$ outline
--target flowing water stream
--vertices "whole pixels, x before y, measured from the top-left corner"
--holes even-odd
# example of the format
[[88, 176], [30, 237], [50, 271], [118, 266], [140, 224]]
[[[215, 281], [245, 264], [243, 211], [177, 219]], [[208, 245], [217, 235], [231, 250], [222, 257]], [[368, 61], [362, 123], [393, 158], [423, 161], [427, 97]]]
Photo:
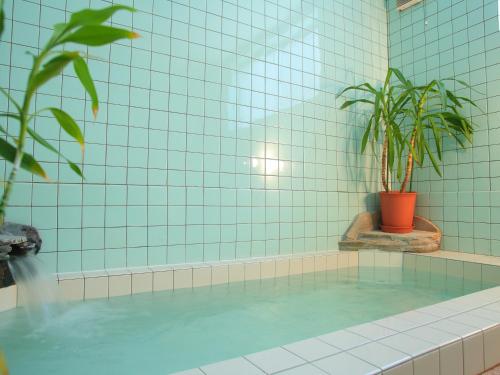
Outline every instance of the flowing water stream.
[[8, 261], [8, 265], [18, 290], [18, 305], [24, 306], [30, 318], [48, 320], [54, 318], [60, 310], [60, 304], [61, 300], [55, 275], [47, 272], [42, 260], [34, 255], [27, 255], [19, 257], [11, 257]]

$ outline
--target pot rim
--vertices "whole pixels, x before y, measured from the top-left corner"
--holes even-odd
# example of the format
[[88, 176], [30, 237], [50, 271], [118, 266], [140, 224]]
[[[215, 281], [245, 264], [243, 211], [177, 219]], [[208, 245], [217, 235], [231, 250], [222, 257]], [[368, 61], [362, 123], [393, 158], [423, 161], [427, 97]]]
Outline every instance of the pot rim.
[[396, 190], [397, 191], [390, 191], [388, 192], [384, 191], [380, 191], [379, 194], [388, 195], [415, 195], [418, 193], [416, 192], [400, 192]]

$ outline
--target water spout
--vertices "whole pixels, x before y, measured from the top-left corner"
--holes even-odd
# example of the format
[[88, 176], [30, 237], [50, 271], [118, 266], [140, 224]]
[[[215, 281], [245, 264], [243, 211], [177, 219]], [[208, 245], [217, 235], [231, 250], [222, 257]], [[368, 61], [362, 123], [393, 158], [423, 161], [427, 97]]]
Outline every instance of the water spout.
[[9, 268], [18, 290], [18, 305], [25, 307], [29, 315], [37, 319], [41, 318], [49, 319], [54, 317], [59, 311], [59, 302], [61, 301], [55, 276], [47, 272], [41, 259], [33, 255], [28, 255], [18, 257], [12, 256], [7, 260]]

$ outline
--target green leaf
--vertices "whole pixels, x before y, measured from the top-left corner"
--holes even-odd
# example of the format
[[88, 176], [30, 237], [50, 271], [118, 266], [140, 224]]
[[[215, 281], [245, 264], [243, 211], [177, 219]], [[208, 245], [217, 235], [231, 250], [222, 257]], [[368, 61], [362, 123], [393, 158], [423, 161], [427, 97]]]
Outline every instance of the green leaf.
[[66, 160], [71, 169], [81, 177], [83, 178], [83, 175], [79, 167], [74, 163], [68, 159], [62, 154], [53, 146], [41, 136], [32, 129], [28, 127], [27, 130], [28, 134], [37, 142], [49, 150], [53, 152], [61, 157]]
[[405, 77], [402, 72], [398, 69], [394, 68], [389, 68], [397, 77], [401, 83], [403, 83], [406, 87], [406, 85], [411, 84]]
[[462, 105], [452, 92], [448, 90], [446, 90], [446, 94], [448, 98], [452, 101], [455, 106], [462, 108]]
[[20, 120], [20, 116], [18, 114], [7, 112], [2, 112], [1, 114], [0, 112], [0, 117], [3, 117], [12, 118], [19, 121]]
[[442, 160], [441, 138], [441, 134], [433, 119], [431, 117], [429, 120], [431, 131], [432, 129], [435, 144], [438, 155], [439, 160]]
[[20, 111], [21, 113], [21, 107], [17, 102], [6, 90], [1, 87], [0, 88], [0, 92], [5, 95], [10, 102], [15, 106], [19, 113]]
[[[45, 179], [48, 179], [47, 174], [41, 166], [30, 154], [24, 153], [21, 162], [21, 167], [31, 173], [39, 176]], [[12, 145], [2, 138], [0, 138], [0, 156], [9, 162], [14, 163], [16, 155], [16, 148]]]
[[51, 79], [59, 75], [69, 63], [79, 56], [78, 52], [63, 52], [58, 55], [46, 63], [40, 71], [30, 80], [28, 92], [33, 92], [45, 83]]
[[82, 26], [75, 31], [65, 36], [59, 40], [58, 44], [70, 42], [90, 46], [100, 46], [109, 44], [121, 39], [134, 39], [140, 36], [137, 33], [124, 29], [100, 25], [91, 25], [87, 26]]
[[371, 128], [372, 124], [372, 121], [369, 121], [368, 125], [365, 130], [362, 138], [361, 149], [361, 153], [364, 153], [368, 141]]
[[4, 30], [4, 26], [5, 14], [3, 9], [3, 5], [4, 1], [2, 0], [0, 0], [0, 38]]
[[67, 160], [67, 162], [70, 168], [77, 174], [82, 178], [84, 179], [85, 178], [80, 168], [74, 163], [69, 160]]
[[442, 177], [442, 173], [439, 165], [436, 160], [436, 159], [427, 142], [424, 139], [424, 146], [430, 159], [433, 166], [435, 170], [438, 174], [441, 178]]
[[354, 100], [349, 100], [344, 102], [340, 108], [340, 109], [344, 109], [352, 105], [359, 103], [363, 103], [374, 104], [374, 102], [366, 99], [358, 99]]
[[99, 25], [106, 21], [113, 16], [114, 13], [120, 10], [125, 10], [134, 13], [135, 9], [131, 7], [120, 5], [115, 5], [100, 9], [85, 9], [75, 13], [73, 13], [68, 24], [68, 25], [73, 27], [76, 26]]
[[78, 56], [78, 57], [74, 59], [73, 64], [75, 72], [79, 79], [82, 84], [89, 95], [92, 101], [92, 111], [95, 119], [97, 113], [99, 107], [98, 98], [94, 83], [89, 71], [88, 67], [85, 61], [82, 57]]
[[83, 152], [84, 146], [84, 138], [79, 127], [72, 117], [64, 111], [57, 108], [49, 108], [49, 109], [60, 125], [66, 132], [69, 135], [77, 141], [80, 145]]

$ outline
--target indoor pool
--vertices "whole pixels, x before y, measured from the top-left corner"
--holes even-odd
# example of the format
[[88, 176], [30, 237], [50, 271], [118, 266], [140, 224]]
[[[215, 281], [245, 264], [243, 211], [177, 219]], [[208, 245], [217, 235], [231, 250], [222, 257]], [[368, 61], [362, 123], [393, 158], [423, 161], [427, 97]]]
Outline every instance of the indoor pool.
[[462, 279], [444, 279], [438, 283], [429, 283], [429, 273], [420, 277], [413, 272], [405, 274], [401, 268], [355, 268], [204, 288], [188, 289], [66, 304], [59, 314], [50, 319], [28, 315], [22, 307], [0, 314], [0, 345], [5, 353], [13, 375], [58, 374], [166, 374], [270, 348], [434, 303], [465, 294]]

